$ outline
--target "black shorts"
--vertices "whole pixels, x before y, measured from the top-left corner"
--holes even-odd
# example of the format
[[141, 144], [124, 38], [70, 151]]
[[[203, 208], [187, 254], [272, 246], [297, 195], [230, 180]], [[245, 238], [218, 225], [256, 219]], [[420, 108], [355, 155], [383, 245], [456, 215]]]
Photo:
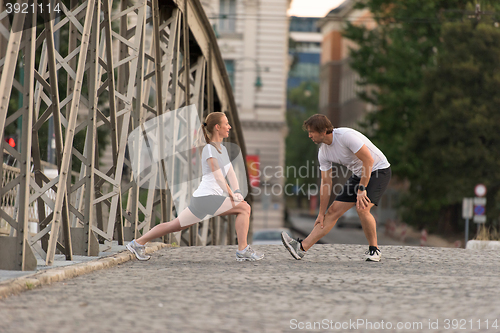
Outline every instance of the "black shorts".
[[198, 218], [202, 220], [208, 215], [214, 215], [215, 213], [221, 206], [227, 197], [218, 195], [209, 195], [207, 196], [195, 197], [193, 196], [188, 207], [191, 212]]
[[[392, 174], [390, 166], [389, 168], [377, 170], [371, 173], [370, 180], [366, 188], [367, 192], [367, 195], [371, 202], [377, 206], [379, 201], [381, 197], [385, 191], [388, 185]], [[352, 175], [343, 187], [340, 193], [337, 194], [335, 201], [350, 202], [357, 203], [357, 190], [359, 183], [361, 179], [357, 175]]]

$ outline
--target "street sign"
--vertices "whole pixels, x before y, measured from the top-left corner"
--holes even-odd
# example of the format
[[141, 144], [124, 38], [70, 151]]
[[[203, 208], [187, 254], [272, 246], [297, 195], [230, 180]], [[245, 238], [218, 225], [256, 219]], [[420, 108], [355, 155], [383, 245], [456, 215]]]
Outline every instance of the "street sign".
[[473, 217], [473, 198], [463, 198], [462, 213], [462, 217], [465, 219], [469, 219]]
[[484, 197], [486, 195], [487, 191], [486, 186], [483, 184], [477, 184], [475, 187], [475, 193], [477, 197]]
[[474, 213], [474, 215], [484, 215], [485, 213], [485, 207], [483, 206], [475, 206]]
[[476, 215], [475, 214], [473, 222], [474, 221], [476, 223], [481, 224], [486, 223], [486, 216], [484, 215]]
[[483, 205], [481, 206], [486, 206], [486, 202], [487, 202], [486, 198], [482, 198], [476, 197], [472, 200], [474, 201], [474, 206]]
[[259, 155], [247, 155], [246, 158], [246, 163], [248, 172], [249, 180], [251, 187], [259, 187], [260, 185], [260, 159]]
[[466, 245], [469, 239], [469, 221], [473, 216], [473, 198], [463, 198], [462, 213], [463, 217], [465, 220], [465, 243]]
[[474, 199], [474, 222], [477, 223], [485, 223], [486, 221], [486, 214], [485, 216], [486, 210], [486, 198], [482, 197], [477, 197], [475, 198]]

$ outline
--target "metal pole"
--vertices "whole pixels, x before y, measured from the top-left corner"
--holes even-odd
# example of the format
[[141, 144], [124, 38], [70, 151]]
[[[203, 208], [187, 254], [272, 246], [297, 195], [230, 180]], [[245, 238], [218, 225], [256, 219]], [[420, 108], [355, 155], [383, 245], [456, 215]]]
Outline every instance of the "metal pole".
[[33, 99], [32, 87], [34, 86], [34, 75], [29, 69], [34, 68], [35, 64], [36, 16], [27, 15], [26, 19], [31, 21], [29, 23], [32, 28], [26, 30], [23, 34], [23, 38], [26, 42], [24, 49], [24, 62], [23, 66], [29, 68], [25, 75], [22, 67], [24, 77], [21, 81], [23, 84], [24, 101], [22, 105], [23, 112], [18, 121], [22, 118], [20, 129], [21, 131], [19, 139], [21, 146], [19, 150], [20, 156], [18, 163], [20, 171], [20, 181], [18, 189], [19, 197], [19, 205], [16, 250], [16, 255], [18, 259], [18, 269], [20, 265], [21, 270], [32, 270], [36, 265], [33, 261], [34, 257], [28, 244], [29, 232], [29, 203], [30, 191], [31, 169], [31, 152], [32, 138], [31, 131], [34, 102]]
[[[55, 160], [55, 145], [54, 122], [54, 118], [52, 117], [47, 121], [49, 122], [48, 127], [47, 153], [47, 162], [51, 164], [55, 165], [56, 161]], [[59, 52], [60, 48], [60, 30], [57, 30], [54, 34], [54, 47], [56, 52]], [[60, 20], [59, 15], [56, 15], [54, 23], [55, 26]]]
[[[57, 50], [54, 45], [53, 32], [53, 22], [52, 24], [50, 13], [44, 11], [44, 17], [45, 29], [47, 33], [46, 37], [47, 53], [49, 71], [49, 75], [51, 83], [51, 96], [53, 111], [53, 117], [51, 118], [54, 132], [54, 136], [57, 136], [56, 147], [59, 152], [62, 152], [63, 148], [62, 134], [59, 110], [59, 103], [58, 80], [56, 66], [56, 54]], [[63, 229], [65, 244], [65, 252], [67, 260], [72, 260], [72, 250], [70, 224], [69, 225], [68, 193], [64, 193], [62, 212], [63, 220]], [[68, 188], [70, 188], [72, 178], [68, 177]], [[49, 6], [49, 0], [45, 0], [42, 5]], [[60, 156], [58, 156], [58, 165], [59, 167], [62, 160]], [[60, 175], [63, 171], [62, 169], [58, 169]], [[49, 141], [51, 141], [51, 137], [49, 137]]]
[[87, 56], [87, 51], [89, 46], [90, 32], [92, 26], [93, 12], [95, 4], [95, 0], [89, 0], [87, 6], [84, 28], [82, 35], [80, 58], [78, 60], [75, 84], [75, 89], [73, 93], [73, 98], [71, 102], [69, 118], [67, 118], [68, 124], [66, 130], [66, 139], [64, 142], [64, 149], [62, 153], [63, 157], [60, 166], [61, 173], [59, 174], [58, 191], [53, 210], [54, 216], [52, 221], [49, 244], [47, 250], [46, 266], [53, 264], [60, 224], [62, 216], [63, 200], [66, 196], [68, 178], [70, 177], [69, 172], [71, 169], [70, 161], [73, 147], [73, 142], [76, 125], [78, 110], [81, 102], [80, 98]]
[[469, 239], [469, 218], [466, 219], [465, 232], [465, 241], [464, 245], [466, 248], [467, 243]]
[[[16, 147], [19, 153], [22, 153], [22, 138], [23, 118], [24, 117], [20, 116], [17, 121], [17, 127], [16, 132], [17, 138]], [[21, 60], [21, 64], [19, 69], [20, 75], [19, 82], [24, 82], [24, 67], [26, 66], [25, 61], [25, 60]], [[18, 97], [18, 107], [20, 110], [23, 105], [24, 101], [23, 100], [23, 92], [19, 90]], [[19, 168], [21, 168], [20, 161], [17, 161], [18, 163]], [[25, 58], [26, 60], [26, 55], [25, 54]]]
[[[184, 58], [183, 56], [184, 63], [185, 85], [185, 105], [186, 107], [190, 105], [190, 64], [189, 37], [188, 14], [188, 0], [185, 0], [184, 5], [183, 28]], [[189, 228], [190, 239], [190, 245], [193, 246], [197, 245], [198, 224], [194, 225]], [[191, 183], [190, 179], [192, 175], [192, 164], [188, 162], [188, 172], [189, 176], [188, 181], [188, 188], [191, 192]], [[190, 124], [189, 111], [188, 114], [188, 131], [188, 141], [191, 136], [190, 129]], [[191, 161], [191, 153], [189, 152], [188, 160]]]
[[183, 27], [184, 27], [183, 31], [184, 39], [184, 60], [185, 66], [184, 64], [185, 74], [185, 104], [186, 106], [190, 105], [190, 59], [189, 40], [189, 36], [188, 13], [188, 0], [185, 0], [184, 5], [185, 3], [184, 12], [184, 23]]
[[[157, 89], [156, 94], [157, 101], [156, 102], [159, 129], [160, 147], [159, 145], [160, 152], [164, 152], [163, 141], [164, 136], [163, 133], [163, 123], [162, 118], [163, 110], [162, 83], [161, 60], [162, 59], [160, 39], [160, 17], [159, 4], [158, 0], [152, 1], [153, 7], [153, 25], [154, 29], [153, 34], [155, 49], [154, 62], [155, 60], [155, 71], [156, 85]], [[164, 187], [167, 181], [165, 162], [163, 158], [161, 161], [161, 181], [162, 187], [160, 190], [161, 214], [161, 222], [166, 222], [168, 213], [167, 200], [167, 193]], [[156, 221], [152, 220], [152, 224]]]

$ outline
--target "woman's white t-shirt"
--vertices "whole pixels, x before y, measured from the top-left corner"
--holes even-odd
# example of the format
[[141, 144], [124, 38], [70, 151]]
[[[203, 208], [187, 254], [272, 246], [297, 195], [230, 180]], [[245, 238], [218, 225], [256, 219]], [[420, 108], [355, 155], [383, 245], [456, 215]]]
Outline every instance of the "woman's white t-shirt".
[[194, 197], [198, 197], [212, 195], [224, 195], [225, 189], [223, 190], [217, 182], [210, 166], [207, 160], [210, 158], [215, 158], [222, 173], [224, 178], [225, 178], [230, 168], [231, 164], [226, 147], [221, 143], [221, 153], [219, 153], [215, 147], [211, 144], [207, 144], [203, 149], [201, 154], [202, 164], [202, 172], [203, 174], [201, 182], [198, 188], [193, 194]]
[[361, 133], [353, 129], [347, 128], [337, 128], [333, 130], [333, 140], [330, 145], [322, 144], [319, 149], [318, 156], [321, 171], [326, 171], [332, 168], [332, 163], [337, 163], [346, 166], [356, 176], [361, 177], [363, 163], [355, 154], [360, 150], [363, 145], [366, 145], [369, 150], [374, 161], [372, 172], [378, 170], [388, 168], [390, 165], [386, 157], [368, 138]]

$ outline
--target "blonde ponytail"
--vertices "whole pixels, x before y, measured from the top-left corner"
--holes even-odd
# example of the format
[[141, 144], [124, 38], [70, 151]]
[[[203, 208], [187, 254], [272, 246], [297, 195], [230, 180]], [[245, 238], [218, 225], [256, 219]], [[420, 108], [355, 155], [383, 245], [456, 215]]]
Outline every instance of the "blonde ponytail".
[[215, 127], [215, 125], [220, 124], [222, 119], [226, 115], [222, 112], [215, 112], [208, 114], [197, 133], [197, 138], [196, 142], [197, 146], [203, 146], [206, 144], [212, 144], [216, 148], [219, 153], [221, 153], [218, 147], [213, 144], [211, 140], [213, 131]]

